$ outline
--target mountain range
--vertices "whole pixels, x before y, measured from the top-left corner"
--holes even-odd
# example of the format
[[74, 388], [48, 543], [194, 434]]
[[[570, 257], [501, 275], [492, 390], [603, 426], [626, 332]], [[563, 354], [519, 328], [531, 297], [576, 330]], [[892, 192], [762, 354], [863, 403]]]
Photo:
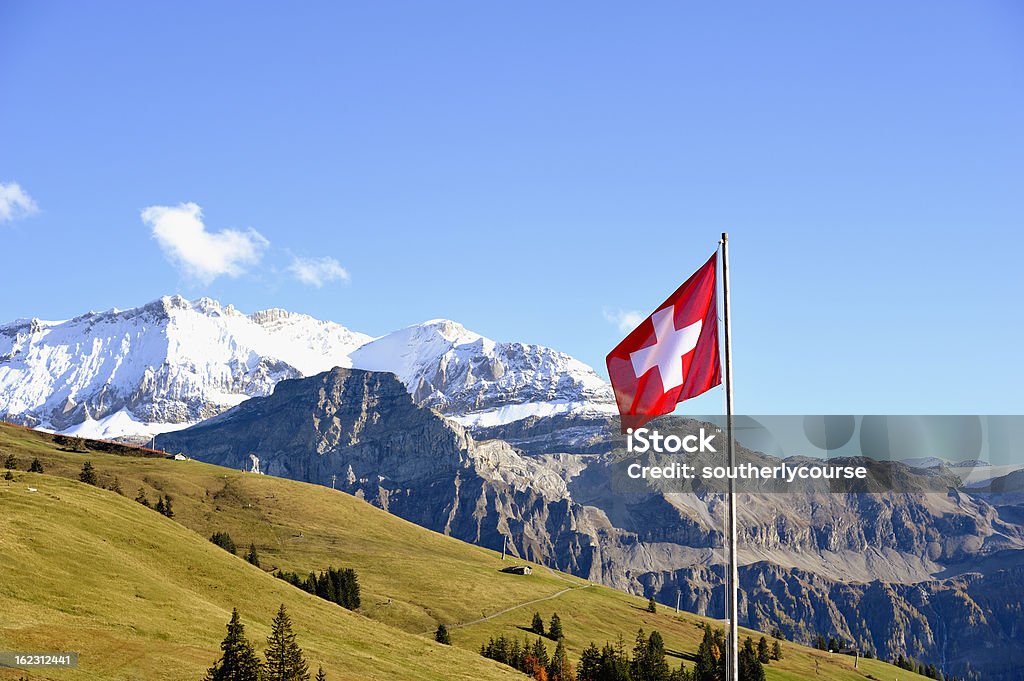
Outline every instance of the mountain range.
[[571, 413], [611, 413], [613, 406], [609, 387], [591, 368], [563, 353], [542, 346], [520, 343], [497, 343], [448, 320], [431, 320], [375, 339], [335, 323], [275, 308], [247, 315], [206, 297], [191, 301], [172, 295], [133, 309], [88, 313], [66, 321], [20, 320], [0, 326], [0, 418], [20, 424], [85, 437], [148, 440], [153, 434], [181, 429], [215, 415], [251, 397], [267, 395], [283, 379], [313, 375], [337, 366], [389, 371], [400, 377], [416, 401], [468, 425], [494, 426], [532, 417]]
[[[714, 493], [618, 493], [613, 482], [615, 411], [609, 387], [592, 369], [563, 353], [535, 345], [493, 342], [450, 321], [433, 320], [374, 339], [325, 321], [277, 310], [246, 315], [207, 299], [165, 298], [135, 310], [93, 313], [64, 322], [20, 321], [0, 327], [0, 412], [6, 420], [65, 432], [144, 437], [160, 432], [156, 446], [226, 467], [250, 469], [255, 455], [262, 472], [340, 488], [412, 522], [464, 540], [540, 562], [607, 585], [716, 617], [723, 609], [721, 565], [725, 498]], [[1005, 659], [986, 656], [984, 650], [1003, 646], [1012, 660], [1024, 657], [1017, 640], [1024, 618], [1003, 595], [1020, 585], [1024, 543], [1022, 502], [990, 494], [1001, 482], [976, 491], [864, 494], [746, 495], [740, 504], [741, 620], [766, 630], [776, 626], [798, 641], [834, 634], [884, 656], [910, 655], [942, 665], [947, 672], [1001, 679], [1015, 678]], [[953, 637], [953, 623], [971, 633]]]

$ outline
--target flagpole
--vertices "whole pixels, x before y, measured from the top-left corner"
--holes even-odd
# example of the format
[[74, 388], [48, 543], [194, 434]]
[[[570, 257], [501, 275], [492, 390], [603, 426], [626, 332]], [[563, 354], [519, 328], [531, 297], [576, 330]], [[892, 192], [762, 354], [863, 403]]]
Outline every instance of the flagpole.
[[[727, 681], [738, 681], [738, 577], [737, 554], [737, 520], [734, 477], [729, 478], [727, 532], [729, 545], [728, 558], [728, 572], [726, 578], [726, 604], [729, 629], [727, 645], [726, 676]], [[725, 380], [728, 465], [733, 469], [736, 465], [733, 425], [732, 358], [731, 338], [730, 293], [728, 263], [728, 233], [723, 231], [721, 241], [725, 339]]]

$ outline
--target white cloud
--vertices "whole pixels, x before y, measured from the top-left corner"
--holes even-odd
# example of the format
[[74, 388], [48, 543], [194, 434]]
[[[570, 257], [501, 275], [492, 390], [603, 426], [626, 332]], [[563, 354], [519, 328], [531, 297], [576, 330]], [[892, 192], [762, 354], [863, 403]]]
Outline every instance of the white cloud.
[[28, 216], [38, 212], [38, 205], [17, 182], [11, 183], [0, 183], [0, 223], [8, 222]]
[[223, 274], [234, 278], [243, 273], [247, 266], [258, 263], [270, 242], [253, 229], [242, 231], [228, 229], [218, 232], [208, 232], [202, 220], [202, 209], [197, 204], [189, 202], [174, 207], [164, 206], [152, 206], [144, 209], [141, 214], [142, 220], [151, 227], [152, 234], [168, 258], [183, 269], [189, 275], [207, 284]]
[[302, 283], [320, 288], [327, 283], [334, 281], [349, 281], [350, 275], [341, 265], [338, 261], [331, 257], [313, 258], [304, 258], [293, 256], [292, 262], [288, 269]]
[[617, 310], [613, 311], [606, 308], [603, 311], [603, 315], [606, 321], [616, 325], [619, 330], [625, 333], [631, 332], [648, 316], [636, 310]]

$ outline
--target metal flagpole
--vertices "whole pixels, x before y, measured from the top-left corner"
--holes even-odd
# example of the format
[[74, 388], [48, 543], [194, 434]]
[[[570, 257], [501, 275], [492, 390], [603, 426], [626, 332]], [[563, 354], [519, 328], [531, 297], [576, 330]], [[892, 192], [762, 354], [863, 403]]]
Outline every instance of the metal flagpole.
[[[727, 644], [726, 679], [730, 681], [738, 681], [738, 577], [737, 554], [737, 521], [734, 477], [729, 477], [727, 534], [729, 546], [728, 561], [728, 573], [726, 577], [726, 602], [729, 627]], [[734, 469], [736, 465], [733, 426], [732, 364], [731, 345], [730, 293], [728, 265], [728, 233], [723, 231], [721, 241], [725, 339], [725, 382], [728, 466]]]

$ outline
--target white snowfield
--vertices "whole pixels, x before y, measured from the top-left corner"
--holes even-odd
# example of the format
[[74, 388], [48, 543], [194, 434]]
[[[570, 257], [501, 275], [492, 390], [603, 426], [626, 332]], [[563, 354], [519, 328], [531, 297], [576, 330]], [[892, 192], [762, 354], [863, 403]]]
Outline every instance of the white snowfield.
[[334, 323], [278, 309], [246, 314], [205, 297], [193, 301], [168, 296], [137, 308], [90, 313], [65, 321], [20, 320], [0, 326], [0, 418], [51, 430], [93, 438], [142, 437], [184, 428], [236, 405], [250, 397], [268, 395], [280, 380], [312, 375], [337, 366], [394, 372], [405, 384], [416, 401], [471, 426], [499, 425], [532, 416], [614, 410], [610, 388], [590, 367], [565, 354], [541, 346], [516, 343], [496, 343], [448, 320], [432, 320], [375, 339]]

